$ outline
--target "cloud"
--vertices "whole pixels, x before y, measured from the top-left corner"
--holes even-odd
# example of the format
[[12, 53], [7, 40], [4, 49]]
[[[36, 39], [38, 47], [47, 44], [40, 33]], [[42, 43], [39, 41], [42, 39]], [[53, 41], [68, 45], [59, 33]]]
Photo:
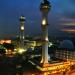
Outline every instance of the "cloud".
[[74, 18], [75, 20], [75, 11], [71, 12], [73, 11], [69, 12], [64, 12], [65, 17], [70, 18]]

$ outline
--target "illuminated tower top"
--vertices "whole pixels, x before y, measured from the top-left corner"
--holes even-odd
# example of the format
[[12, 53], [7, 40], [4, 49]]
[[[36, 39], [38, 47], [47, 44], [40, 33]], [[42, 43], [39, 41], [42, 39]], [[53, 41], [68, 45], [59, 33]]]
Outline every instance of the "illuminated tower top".
[[51, 9], [51, 5], [49, 1], [47, 0], [43, 0], [43, 1], [40, 6], [40, 10], [44, 13], [49, 13], [47, 12]]

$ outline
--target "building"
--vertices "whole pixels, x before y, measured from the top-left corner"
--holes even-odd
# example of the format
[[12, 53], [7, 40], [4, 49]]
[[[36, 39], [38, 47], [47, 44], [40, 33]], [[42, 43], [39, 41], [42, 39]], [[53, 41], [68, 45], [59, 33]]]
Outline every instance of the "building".
[[60, 59], [67, 60], [75, 60], [75, 53], [74, 46], [72, 42], [73, 41], [67, 40], [63, 40], [60, 44], [58, 49], [55, 50], [55, 57]]
[[61, 49], [56, 49], [55, 52], [55, 57], [63, 60], [75, 60], [75, 50], [73, 49], [69, 50], [71, 49], [67, 49], [59, 48]]

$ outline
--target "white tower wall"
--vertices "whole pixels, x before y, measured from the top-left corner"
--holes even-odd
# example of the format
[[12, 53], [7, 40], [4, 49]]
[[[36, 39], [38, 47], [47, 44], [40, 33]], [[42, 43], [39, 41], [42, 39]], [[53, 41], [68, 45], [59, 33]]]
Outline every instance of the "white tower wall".
[[50, 9], [50, 4], [47, 0], [43, 0], [43, 1], [40, 6], [40, 10], [42, 13], [42, 22], [41, 26], [42, 30], [42, 58], [41, 63], [46, 64], [48, 64], [48, 13]]

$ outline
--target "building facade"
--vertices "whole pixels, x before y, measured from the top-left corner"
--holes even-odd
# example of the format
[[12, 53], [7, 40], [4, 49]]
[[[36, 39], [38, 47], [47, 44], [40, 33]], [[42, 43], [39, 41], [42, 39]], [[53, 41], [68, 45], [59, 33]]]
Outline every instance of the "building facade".
[[73, 49], [69, 49], [63, 48], [65, 49], [61, 48], [60, 49], [56, 49], [55, 52], [55, 57], [63, 60], [75, 60], [75, 50]]

